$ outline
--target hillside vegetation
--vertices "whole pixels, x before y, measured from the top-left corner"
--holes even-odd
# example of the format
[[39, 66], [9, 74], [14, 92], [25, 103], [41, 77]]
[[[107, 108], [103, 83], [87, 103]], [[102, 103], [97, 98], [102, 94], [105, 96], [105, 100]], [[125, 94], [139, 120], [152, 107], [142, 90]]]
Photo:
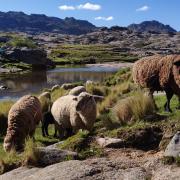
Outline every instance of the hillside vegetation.
[[[104, 149], [97, 144], [94, 137], [110, 137], [121, 138], [124, 142], [124, 147], [128, 147], [135, 148], [147, 151], [148, 150], [160, 150], [165, 148], [171, 137], [180, 127], [180, 111], [176, 110], [178, 103], [177, 97], [173, 97], [171, 105], [173, 113], [165, 113], [163, 107], [166, 100], [164, 95], [155, 96], [155, 101], [158, 107], [158, 110], [156, 110], [152, 100], [144, 91], [137, 88], [132, 81], [130, 69], [123, 69], [107, 79], [103, 82], [91, 85], [88, 85], [87, 90], [90, 93], [104, 96], [106, 98], [100, 103], [98, 103], [98, 116], [92, 132], [85, 131], [81, 131], [65, 140], [59, 147], [61, 149], [71, 150], [79, 153], [79, 159], [86, 159], [92, 157], [99, 157], [106, 156]], [[50, 128], [50, 137], [42, 137], [41, 130], [41, 126], [40, 124], [36, 130], [35, 143], [27, 143], [25, 152], [21, 154], [17, 154], [14, 152], [10, 154], [5, 153], [2, 147], [4, 137], [7, 126], [2, 126], [0, 138], [0, 156], [2, 173], [21, 165], [25, 162], [28, 162], [26, 158], [34, 159], [33, 163], [38, 162], [38, 157], [34, 150], [34, 146], [45, 146], [60, 141], [52, 136], [54, 129], [52, 125]], [[7, 114], [13, 102], [9, 102], [1, 102], [0, 119], [0, 123], [4, 125], [7, 120]], [[66, 94], [69, 92], [59, 88], [50, 93], [54, 102], [59, 97]]]

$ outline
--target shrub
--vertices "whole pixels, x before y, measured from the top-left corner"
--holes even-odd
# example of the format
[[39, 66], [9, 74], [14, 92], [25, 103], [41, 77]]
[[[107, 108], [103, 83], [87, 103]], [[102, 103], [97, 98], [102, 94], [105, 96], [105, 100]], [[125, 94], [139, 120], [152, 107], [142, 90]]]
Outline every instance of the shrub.
[[27, 38], [23, 38], [15, 37], [9, 42], [9, 46], [10, 45], [14, 47], [22, 47], [33, 48], [37, 48], [37, 45], [31, 40]]
[[142, 92], [139, 92], [134, 95], [135, 96], [128, 97], [119, 101], [118, 102], [114, 107], [113, 106], [112, 112], [122, 124], [130, 122], [133, 120], [139, 120], [145, 117], [146, 115], [153, 114], [155, 110], [154, 103], [151, 97], [146, 94]]

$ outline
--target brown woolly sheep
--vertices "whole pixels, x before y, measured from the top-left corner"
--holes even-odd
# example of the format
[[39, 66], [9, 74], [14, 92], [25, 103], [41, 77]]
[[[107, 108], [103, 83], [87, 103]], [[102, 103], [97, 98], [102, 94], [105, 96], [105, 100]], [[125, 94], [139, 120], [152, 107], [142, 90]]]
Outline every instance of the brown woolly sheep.
[[38, 99], [34, 96], [26, 95], [19, 99], [11, 108], [8, 115], [8, 127], [6, 136], [4, 140], [4, 147], [5, 151], [9, 151], [12, 149], [18, 151], [22, 150], [24, 146], [25, 140], [28, 136], [32, 137], [34, 135], [36, 127], [42, 118], [41, 104], [40, 103]]
[[133, 70], [132, 69], [133, 78], [134, 82], [140, 86], [141, 87], [145, 88], [149, 88], [150, 92], [150, 95], [153, 95], [154, 91], [160, 91], [164, 90], [166, 94], [167, 100], [166, 104], [164, 106], [165, 110], [169, 112], [172, 112], [170, 108], [170, 101], [173, 95], [175, 94], [177, 95], [179, 99], [179, 104], [180, 102], [180, 55], [169, 55], [165, 56], [159, 55], [154, 55], [156, 56], [151, 56], [146, 58], [142, 58], [142, 59], [134, 63]]

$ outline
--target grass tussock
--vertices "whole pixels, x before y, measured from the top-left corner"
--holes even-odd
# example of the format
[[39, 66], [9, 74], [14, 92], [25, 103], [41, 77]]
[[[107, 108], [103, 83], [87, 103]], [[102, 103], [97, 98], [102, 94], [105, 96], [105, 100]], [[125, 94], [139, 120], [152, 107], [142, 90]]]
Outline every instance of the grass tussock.
[[143, 119], [146, 115], [150, 115], [154, 113], [155, 109], [154, 103], [151, 97], [147, 95], [148, 94], [141, 92], [139, 92], [134, 95], [135, 96], [128, 97], [117, 102], [117, 104], [113, 107], [112, 112], [122, 124], [127, 124], [125, 123], [131, 122], [135, 120], [139, 120]]
[[56, 89], [51, 93], [51, 97], [52, 101], [53, 102], [58, 99], [58, 98], [67, 94], [68, 94], [68, 91], [63, 89], [64, 88], [58, 88], [60, 89]]
[[36, 143], [33, 141], [34, 140], [30, 138], [26, 140], [25, 145], [24, 151], [22, 156], [24, 157], [22, 157], [23, 161], [23, 165], [37, 165], [39, 160], [39, 151], [38, 151]]

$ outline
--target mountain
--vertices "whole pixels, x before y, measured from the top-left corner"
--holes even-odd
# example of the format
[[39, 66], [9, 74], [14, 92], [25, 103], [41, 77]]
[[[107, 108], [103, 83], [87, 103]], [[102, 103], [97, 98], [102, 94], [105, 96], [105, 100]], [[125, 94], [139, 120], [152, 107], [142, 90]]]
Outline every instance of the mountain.
[[55, 32], [63, 34], [69, 34], [76, 35], [85, 34], [94, 31], [97, 27], [87, 21], [83, 20], [77, 20], [73, 17], [62, 19], [55, 17], [49, 17], [45, 15], [39, 14], [34, 14], [28, 15], [22, 12], [16, 12], [10, 11], [8, 12], [0, 12], [0, 31], [13, 31], [30, 32], [34, 33], [39, 32]]
[[142, 32], [150, 32], [165, 33], [174, 33], [177, 31], [170, 26], [169, 25], [165, 25], [157, 21], [153, 20], [154, 21], [145, 21], [139, 24], [132, 24], [128, 26], [129, 29], [133, 31]]

